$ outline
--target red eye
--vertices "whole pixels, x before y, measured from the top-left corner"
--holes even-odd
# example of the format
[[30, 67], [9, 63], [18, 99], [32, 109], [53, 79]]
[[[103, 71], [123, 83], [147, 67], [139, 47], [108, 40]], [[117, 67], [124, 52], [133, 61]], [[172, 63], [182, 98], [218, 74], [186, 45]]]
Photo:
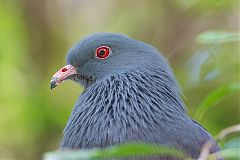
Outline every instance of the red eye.
[[96, 57], [100, 59], [106, 59], [110, 54], [110, 48], [106, 46], [100, 46], [102, 47], [98, 47], [96, 50]]

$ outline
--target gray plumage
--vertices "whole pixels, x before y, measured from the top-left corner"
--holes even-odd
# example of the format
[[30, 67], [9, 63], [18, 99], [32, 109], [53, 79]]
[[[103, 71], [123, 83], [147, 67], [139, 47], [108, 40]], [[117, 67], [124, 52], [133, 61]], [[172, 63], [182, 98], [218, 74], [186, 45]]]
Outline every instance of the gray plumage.
[[[78, 74], [72, 76], [68, 78], [80, 83], [85, 87], [84, 91], [79, 97], [66, 126], [61, 144], [61, 149], [86, 149], [98, 147], [101, 148], [128, 142], [137, 142], [161, 144], [177, 148], [181, 150], [193, 158], [197, 158], [200, 152], [202, 145], [208, 140], [212, 138], [208, 132], [201, 126], [187, 115], [183, 101], [181, 99], [181, 92], [166, 59], [153, 47], [145, 43], [131, 39], [124, 35], [109, 33], [95, 33], [85, 38], [74, 46], [69, 52], [67, 56], [67, 64], [76, 65]], [[111, 47], [111, 54], [107, 59], [101, 60], [95, 58], [95, 52], [96, 48], [103, 45]], [[211, 152], [215, 152], [219, 150], [217, 144], [212, 148]], [[162, 157], [162, 159], [168, 159], [168, 157]]]

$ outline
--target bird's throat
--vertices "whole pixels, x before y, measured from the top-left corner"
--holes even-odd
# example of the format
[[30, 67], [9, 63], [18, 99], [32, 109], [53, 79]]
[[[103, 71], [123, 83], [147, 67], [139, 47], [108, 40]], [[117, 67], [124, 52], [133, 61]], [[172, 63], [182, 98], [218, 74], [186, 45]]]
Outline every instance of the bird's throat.
[[[72, 113], [64, 132], [63, 140], [61, 145], [65, 148], [85, 148], [98, 147], [120, 143], [119, 139], [114, 140], [114, 133], [117, 137], [125, 141], [127, 137], [125, 137], [128, 131], [128, 127], [135, 130], [131, 132], [141, 132], [142, 128], [146, 128], [153, 131], [155, 126], [161, 126], [162, 122], [171, 124], [178, 120], [180, 120], [186, 115], [183, 102], [181, 100], [177, 86], [171, 86], [171, 80], [166, 77], [158, 77], [159, 74], [148, 74], [141, 72], [133, 72], [131, 73], [111, 76], [101, 81], [94, 83], [89, 87], [85, 91], [79, 98]], [[92, 140], [95, 144], [90, 144]], [[106, 137], [107, 136], [113, 136], [112, 138]]]

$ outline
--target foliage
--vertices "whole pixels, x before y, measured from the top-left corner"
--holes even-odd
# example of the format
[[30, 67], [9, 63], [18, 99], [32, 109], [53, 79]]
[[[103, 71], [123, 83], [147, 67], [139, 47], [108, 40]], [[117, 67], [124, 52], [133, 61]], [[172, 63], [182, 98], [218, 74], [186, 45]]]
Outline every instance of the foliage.
[[[44, 159], [45, 160], [83, 160], [81, 159], [88, 160], [99, 159], [112, 158], [116, 158], [137, 157], [144, 157], [161, 155], [164, 156], [168, 155], [174, 156], [185, 159], [191, 159], [185, 155], [180, 151], [162, 146], [158, 146], [147, 144], [123, 144], [118, 146], [112, 147], [105, 149], [95, 149], [76, 151], [61, 151], [53, 152], [45, 154]], [[220, 155], [224, 158], [226, 159], [233, 158], [239, 159], [240, 157], [239, 152], [240, 154], [239, 138], [238, 136], [237, 140], [236, 142], [235, 139], [229, 140], [231, 141], [227, 143], [234, 143], [235, 147], [225, 147], [220, 151]], [[209, 154], [208, 159], [216, 159], [219, 153], [214, 153], [210, 155]]]
[[213, 44], [224, 43], [240, 41], [240, 33], [234, 33], [224, 32], [210, 31], [206, 31], [208, 32], [201, 33], [201, 34], [197, 36], [197, 42], [201, 44]]
[[212, 107], [216, 106], [216, 104], [223, 100], [225, 98], [231, 95], [232, 95], [237, 92], [240, 92], [240, 83], [233, 83], [223, 86], [220, 87], [215, 90], [212, 91], [206, 95], [206, 96], [201, 102], [197, 108], [196, 114], [195, 115], [196, 119], [202, 119], [203, 116], [205, 112], [206, 112]]
[[[199, 121], [214, 135], [224, 128], [239, 123], [239, 68], [240, 64], [239, 57], [239, 36], [238, 27], [239, 9], [237, 0], [210, 0], [196, 0], [188, 1], [184, 0], [170, 1], [163, 0], [155, 1], [143, 1], [139, 2], [126, 0], [83, 1], [57, 1], [1, 0], [0, 5], [0, 65], [1, 69], [0, 76], [0, 106], [1, 110], [0, 117], [0, 159], [35, 159], [40, 159], [45, 152], [56, 149], [60, 140], [62, 132], [73, 105], [83, 88], [69, 82], [63, 84], [51, 93], [49, 87], [49, 81], [53, 73], [65, 63], [65, 55], [69, 47], [83, 36], [93, 32], [105, 31], [117, 32], [127, 34], [131, 37], [144, 41], [151, 44], [162, 51], [168, 59], [182, 87], [185, 97], [184, 101], [189, 111], [190, 116], [196, 114]], [[229, 140], [226, 144], [226, 156], [236, 148], [227, 148]]]
[[147, 144], [135, 143], [137, 144], [124, 144], [117, 146], [105, 149], [100, 150], [94, 149], [90, 150], [72, 151], [68, 152], [66, 151], [61, 152], [49, 153], [45, 155], [45, 160], [74, 160], [83, 159], [87, 160], [94, 159], [115, 158], [137, 157], [148, 156], [165, 155], [163, 156], [169, 155], [183, 158], [187, 158], [183, 153], [172, 148]]

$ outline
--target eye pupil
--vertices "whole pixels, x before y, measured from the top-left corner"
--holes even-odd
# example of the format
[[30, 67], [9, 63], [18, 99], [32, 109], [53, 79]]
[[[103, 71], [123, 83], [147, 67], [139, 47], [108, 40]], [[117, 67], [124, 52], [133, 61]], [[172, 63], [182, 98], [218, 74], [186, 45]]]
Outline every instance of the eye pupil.
[[110, 54], [110, 48], [107, 46], [101, 46], [97, 48], [96, 53], [96, 57], [99, 59], [106, 59]]
[[104, 56], [105, 52], [105, 50], [103, 49], [99, 51], [99, 55]]

